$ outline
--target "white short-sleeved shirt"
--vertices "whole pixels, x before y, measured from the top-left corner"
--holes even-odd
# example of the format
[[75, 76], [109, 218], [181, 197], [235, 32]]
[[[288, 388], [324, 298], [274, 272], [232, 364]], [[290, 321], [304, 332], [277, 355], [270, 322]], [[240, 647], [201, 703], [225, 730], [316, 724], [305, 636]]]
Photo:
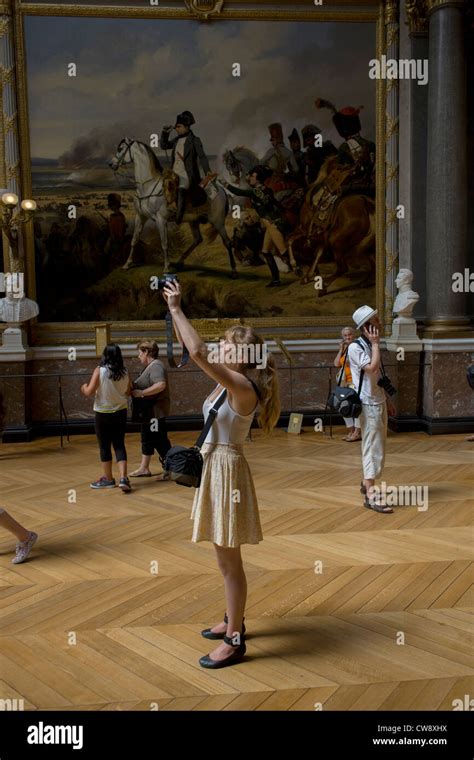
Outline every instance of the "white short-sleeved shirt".
[[109, 375], [110, 371], [108, 367], [100, 366], [100, 379], [99, 386], [95, 394], [94, 411], [105, 413], [111, 413], [128, 408], [128, 397], [126, 393], [128, 387], [129, 379], [128, 372], [119, 380], [115, 381]]
[[[364, 348], [358, 342], [353, 342], [349, 345], [348, 352], [348, 358], [350, 366], [353, 386], [357, 390], [359, 386], [360, 376], [360, 370], [371, 363], [371, 351], [364, 342]], [[381, 376], [381, 371], [374, 373], [364, 373], [360, 395], [362, 403], [372, 405], [378, 405], [385, 402], [385, 392], [376, 384]]]

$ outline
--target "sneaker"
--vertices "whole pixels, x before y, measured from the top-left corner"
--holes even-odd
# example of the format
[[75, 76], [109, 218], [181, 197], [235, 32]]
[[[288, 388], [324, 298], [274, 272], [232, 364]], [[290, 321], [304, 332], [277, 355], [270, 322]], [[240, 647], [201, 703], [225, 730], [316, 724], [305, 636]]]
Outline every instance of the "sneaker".
[[14, 559], [12, 559], [12, 564], [19, 564], [25, 561], [29, 555], [38, 537], [38, 535], [34, 532], [30, 532], [29, 538], [23, 542], [19, 542], [16, 546], [16, 555]]
[[124, 492], [130, 492], [131, 490], [131, 485], [128, 477], [124, 477], [120, 479], [119, 484], [119, 488]]
[[116, 487], [116, 483], [115, 479], [109, 480], [104, 476], [103, 476], [96, 481], [90, 484], [90, 487], [94, 489], [112, 488]]

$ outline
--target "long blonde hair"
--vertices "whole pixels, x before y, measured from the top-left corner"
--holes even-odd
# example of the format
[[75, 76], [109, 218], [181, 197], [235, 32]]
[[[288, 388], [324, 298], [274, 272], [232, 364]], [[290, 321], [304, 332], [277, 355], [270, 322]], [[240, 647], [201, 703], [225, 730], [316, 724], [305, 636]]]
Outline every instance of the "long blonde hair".
[[[269, 434], [278, 421], [281, 410], [278, 374], [273, 355], [267, 351], [265, 366], [257, 370], [256, 377], [256, 384], [259, 391], [259, 398], [260, 410], [257, 422], [265, 434]], [[251, 326], [234, 325], [226, 331], [226, 339], [235, 344], [258, 346], [265, 346], [265, 342], [262, 337], [255, 332]], [[245, 363], [245, 367], [250, 370], [257, 367], [257, 363]]]

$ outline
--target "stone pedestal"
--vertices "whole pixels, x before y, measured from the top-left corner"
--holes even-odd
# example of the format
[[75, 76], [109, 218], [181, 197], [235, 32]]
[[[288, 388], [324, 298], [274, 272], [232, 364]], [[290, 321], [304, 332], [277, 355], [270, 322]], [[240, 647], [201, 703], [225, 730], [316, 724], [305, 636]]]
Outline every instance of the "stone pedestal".
[[3, 333], [2, 345], [0, 347], [0, 367], [2, 362], [19, 361], [25, 361], [32, 358], [32, 352], [28, 345], [26, 331], [19, 325], [9, 326]]
[[419, 353], [422, 349], [422, 342], [417, 335], [417, 324], [415, 318], [405, 317], [397, 317], [392, 324], [392, 335], [386, 341], [388, 351], [396, 351], [400, 348], [411, 352], [415, 351]]

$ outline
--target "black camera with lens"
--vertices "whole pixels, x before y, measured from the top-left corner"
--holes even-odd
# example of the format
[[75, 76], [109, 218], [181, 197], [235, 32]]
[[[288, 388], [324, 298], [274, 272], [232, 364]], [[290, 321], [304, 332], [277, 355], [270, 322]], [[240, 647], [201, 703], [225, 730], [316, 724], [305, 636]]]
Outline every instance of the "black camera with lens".
[[156, 278], [156, 285], [155, 290], [162, 291], [168, 282], [172, 282], [174, 281], [179, 282], [177, 275], [173, 274], [164, 274], [163, 277]]
[[388, 376], [384, 375], [377, 381], [377, 385], [387, 392], [386, 393], [390, 396], [392, 396], [397, 392], [395, 387], [392, 384]]

